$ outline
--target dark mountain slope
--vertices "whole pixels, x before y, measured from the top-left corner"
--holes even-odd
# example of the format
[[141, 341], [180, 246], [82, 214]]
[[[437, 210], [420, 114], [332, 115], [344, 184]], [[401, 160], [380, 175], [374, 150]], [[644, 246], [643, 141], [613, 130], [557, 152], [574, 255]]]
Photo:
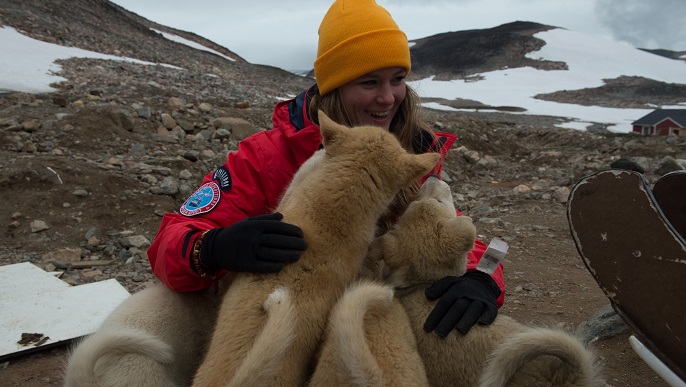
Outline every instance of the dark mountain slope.
[[686, 61], [686, 51], [675, 51], [663, 49], [649, 49], [641, 48], [641, 50], [657, 55], [665, 57], [671, 59]]
[[528, 66], [540, 69], [566, 69], [566, 64], [560, 62], [542, 61], [526, 58], [527, 53], [540, 49], [546, 43], [532, 36], [536, 33], [555, 28], [551, 26], [530, 22], [517, 21], [489, 29], [479, 29], [444, 33], [412, 41], [414, 44], [411, 48], [413, 72], [413, 78], [420, 78], [436, 74], [436, 79], [450, 79], [465, 78], [474, 74], [497, 70], [503, 68], [512, 68]]

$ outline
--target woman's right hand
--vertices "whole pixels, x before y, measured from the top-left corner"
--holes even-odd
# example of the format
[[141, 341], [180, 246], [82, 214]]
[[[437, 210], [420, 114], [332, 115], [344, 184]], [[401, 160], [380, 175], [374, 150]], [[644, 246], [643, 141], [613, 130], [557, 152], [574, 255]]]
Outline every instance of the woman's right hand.
[[239, 221], [228, 227], [209, 230], [203, 237], [199, 258], [202, 265], [212, 270], [222, 269], [234, 272], [269, 273], [279, 272], [285, 264], [294, 262], [298, 260], [302, 251], [307, 250], [307, 244], [303, 237], [303, 231], [298, 227], [288, 223], [281, 222], [283, 215], [279, 213], [273, 213], [249, 218]]

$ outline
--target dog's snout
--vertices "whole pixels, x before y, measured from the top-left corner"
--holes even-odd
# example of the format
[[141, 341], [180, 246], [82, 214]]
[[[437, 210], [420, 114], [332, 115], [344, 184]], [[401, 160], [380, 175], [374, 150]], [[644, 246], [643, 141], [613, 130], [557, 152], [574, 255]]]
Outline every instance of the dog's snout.
[[445, 200], [452, 199], [451, 191], [447, 183], [443, 181], [436, 175], [429, 175], [425, 181], [420, 189], [418, 197], [421, 198], [434, 198], [440, 201]]

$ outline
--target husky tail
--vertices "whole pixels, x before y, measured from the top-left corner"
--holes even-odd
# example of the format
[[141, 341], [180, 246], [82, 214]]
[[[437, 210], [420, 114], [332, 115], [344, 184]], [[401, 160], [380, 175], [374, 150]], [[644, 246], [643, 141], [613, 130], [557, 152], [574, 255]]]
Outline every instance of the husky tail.
[[171, 346], [149, 334], [135, 329], [120, 329], [97, 332], [80, 342], [71, 354], [66, 366], [64, 378], [65, 387], [114, 386], [124, 386], [130, 383], [144, 383], [149, 386], [174, 386], [174, 382], [169, 379], [167, 365], [173, 361], [173, 352]]
[[296, 316], [293, 304], [286, 289], [278, 288], [271, 293], [263, 305], [268, 315], [266, 323], [253, 345], [242, 362], [228, 386], [232, 387], [249, 386], [268, 386], [274, 383], [274, 377], [279, 370], [282, 361], [293, 340], [295, 333]]
[[543, 368], [537, 368], [542, 378], [548, 379], [546, 385], [575, 386], [584, 387], [602, 385], [596, 368], [594, 364], [595, 358], [594, 354], [589, 350], [575, 337], [560, 330], [541, 328], [536, 328], [522, 332], [505, 340], [494, 348], [483, 371], [480, 382], [480, 387], [491, 387], [504, 386], [528, 363], [540, 356], [552, 356], [560, 360], [555, 364], [545, 364]]
[[348, 288], [332, 312], [330, 321], [333, 334], [332, 338], [335, 342], [344, 367], [346, 367], [351, 384], [361, 386], [373, 386], [384, 385], [382, 371], [370, 349], [365, 334], [364, 319], [367, 312], [373, 307], [389, 307], [393, 300], [393, 291], [390, 287], [370, 282], [359, 282]]

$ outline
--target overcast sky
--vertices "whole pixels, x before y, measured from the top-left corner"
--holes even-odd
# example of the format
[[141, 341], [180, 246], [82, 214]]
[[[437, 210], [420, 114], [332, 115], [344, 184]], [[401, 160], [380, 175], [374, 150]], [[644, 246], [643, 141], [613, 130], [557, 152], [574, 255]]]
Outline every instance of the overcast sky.
[[[410, 40], [445, 32], [473, 29], [489, 28], [517, 20], [538, 22], [628, 43], [639, 48], [659, 48], [686, 52], [686, 0], [408, 0], [377, 0], [377, 3], [388, 9]], [[171, 27], [196, 33], [229, 49], [252, 63], [273, 65], [288, 70], [311, 69], [316, 53], [318, 25], [333, 0], [254, 0], [250, 1], [226, 0], [209, 0], [194, 2], [183, 0], [112, 0], [117, 4], [150, 20]]]

